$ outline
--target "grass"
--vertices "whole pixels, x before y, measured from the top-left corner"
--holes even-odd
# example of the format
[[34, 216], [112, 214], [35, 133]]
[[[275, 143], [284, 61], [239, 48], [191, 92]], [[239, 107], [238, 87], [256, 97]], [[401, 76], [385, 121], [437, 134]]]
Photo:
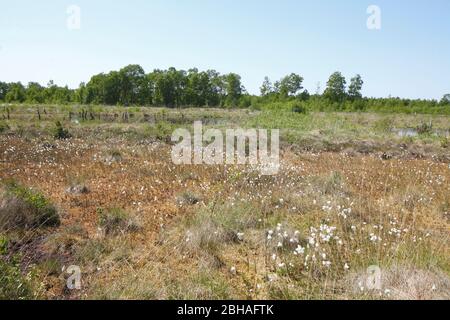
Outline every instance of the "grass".
[[1, 121], [0, 122], [0, 133], [3, 133], [7, 131], [8, 129], [9, 131], [9, 126], [5, 123], [7, 122]]
[[120, 233], [131, 232], [139, 230], [139, 223], [125, 211], [119, 208], [113, 208], [106, 210], [99, 208], [97, 212], [99, 219], [99, 226], [104, 230], [107, 235]]
[[[5, 212], [12, 212], [0, 238], [0, 252], [7, 258], [3, 267], [10, 280], [29, 283], [30, 292], [6, 294], [11, 297], [37, 298], [34, 280], [27, 280], [34, 264], [40, 272], [35, 275], [45, 298], [154, 299], [360, 299], [439, 299], [448, 297], [450, 270], [449, 220], [450, 186], [448, 138], [434, 135], [435, 130], [445, 131], [450, 128], [449, 116], [392, 114], [300, 112], [292, 106], [268, 110], [168, 109], [138, 108], [128, 111], [135, 114], [126, 121], [107, 116], [123, 112], [123, 108], [97, 108], [102, 119], [67, 122], [68, 110], [76, 114], [78, 110], [75, 106], [50, 106], [40, 120], [28, 121], [30, 115], [23, 105], [12, 109], [7, 131], [0, 135], [0, 177], [3, 182], [13, 178], [21, 184], [5, 184], [0, 219], [5, 219]], [[281, 128], [282, 164], [279, 175], [266, 177], [246, 166], [174, 166], [170, 160], [171, 145], [166, 141], [174, 128], [185, 127], [192, 130], [193, 120], [203, 119], [205, 126], [222, 129], [242, 127]], [[59, 266], [79, 265], [83, 274], [81, 292], [67, 292]], [[367, 277], [367, 267], [378, 265], [385, 280], [381, 290], [361, 289], [359, 283]], [[73, 135], [70, 140], [54, 140], [50, 132], [57, 120]], [[414, 137], [400, 137], [394, 129], [409, 128], [416, 129], [427, 124], [426, 130]], [[89, 186], [89, 193], [67, 192], [67, 186]], [[19, 249], [24, 253], [16, 264], [10, 259]], [[64, 217], [53, 220], [57, 207]], [[8, 282], [1, 285], [8, 291], [11, 287]], [[21, 217], [19, 223], [10, 217]], [[53, 141], [49, 148], [45, 141]]]
[[6, 262], [0, 259], [0, 300], [27, 300], [35, 298], [34, 292], [28, 276], [22, 275], [18, 262], [13, 260], [12, 262]]

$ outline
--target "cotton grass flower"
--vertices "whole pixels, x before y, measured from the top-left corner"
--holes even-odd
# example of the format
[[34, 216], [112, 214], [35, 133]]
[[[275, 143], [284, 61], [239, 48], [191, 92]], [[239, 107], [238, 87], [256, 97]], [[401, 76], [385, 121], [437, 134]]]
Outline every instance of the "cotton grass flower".
[[295, 250], [294, 253], [294, 255], [303, 255], [305, 252], [305, 248], [299, 245]]

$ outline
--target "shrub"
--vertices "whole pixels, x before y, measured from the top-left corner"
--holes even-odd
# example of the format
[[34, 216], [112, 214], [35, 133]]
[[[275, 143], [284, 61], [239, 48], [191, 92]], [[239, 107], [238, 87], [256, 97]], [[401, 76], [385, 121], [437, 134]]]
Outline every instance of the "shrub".
[[78, 185], [73, 185], [67, 188], [66, 191], [67, 193], [72, 194], [78, 195], [85, 194], [89, 193], [89, 191], [88, 187], [82, 184], [76, 184]]
[[181, 194], [181, 195], [177, 197], [177, 202], [181, 205], [187, 204], [188, 205], [194, 205], [200, 202], [201, 200], [201, 198], [197, 195], [189, 191], [186, 191]]
[[130, 217], [128, 213], [123, 210], [119, 208], [113, 208], [105, 211], [104, 209], [100, 208], [96, 210], [99, 217], [99, 222], [100, 226], [104, 229], [106, 234], [115, 234], [119, 233], [132, 232], [136, 231], [140, 229], [139, 225], [134, 218]]
[[44, 227], [57, 226], [60, 224], [60, 219], [56, 209], [42, 194], [12, 182], [7, 184], [6, 188], [6, 192], [2, 195], [2, 199], [0, 205], [0, 229], [8, 229]]
[[292, 112], [296, 113], [305, 114], [307, 111], [305, 107], [297, 103], [294, 103], [291, 110], [292, 110]]
[[375, 122], [374, 125], [375, 130], [385, 133], [388, 133], [392, 131], [394, 127], [394, 123], [393, 119], [389, 117], [385, 117]]
[[55, 125], [54, 132], [54, 137], [55, 139], [64, 140], [69, 139], [72, 137], [68, 130], [65, 128], [63, 126], [60, 121], [57, 121]]
[[228, 243], [239, 243], [242, 239], [242, 235], [246, 230], [256, 227], [258, 218], [254, 211], [255, 207], [243, 205], [229, 206], [224, 204], [220, 205], [211, 205], [206, 208], [202, 208], [193, 216], [187, 217], [183, 224], [183, 230], [175, 229], [172, 235], [178, 238], [181, 233], [184, 237], [182, 244], [182, 249], [192, 254], [199, 254], [197, 255], [207, 254], [215, 256], [219, 248]]
[[432, 123], [431, 122], [429, 123], [421, 123], [417, 128], [417, 132], [420, 134], [428, 134], [432, 133], [433, 127]]
[[117, 150], [112, 150], [110, 153], [111, 157], [118, 159], [121, 159], [122, 157], [121, 152]]
[[165, 121], [159, 121], [156, 125], [156, 138], [160, 140], [163, 140], [170, 136], [174, 130], [174, 126], [173, 126], [169, 123]]
[[108, 150], [108, 155], [107, 155], [105, 160], [107, 164], [111, 165], [113, 163], [121, 162], [123, 159], [123, 157], [120, 151], [116, 150], [110, 150], [109, 152]]

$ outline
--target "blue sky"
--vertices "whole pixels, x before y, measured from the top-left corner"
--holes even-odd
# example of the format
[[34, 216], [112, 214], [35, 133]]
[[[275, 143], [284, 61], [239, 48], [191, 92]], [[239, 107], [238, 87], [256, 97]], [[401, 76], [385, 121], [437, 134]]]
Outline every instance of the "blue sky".
[[[440, 98], [446, 93], [450, 93], [450, 1], [446, 0], [369, 0], [280, 0], [276, 1], [252, 0], [134, 0], [122, 1], [90, 0], [44, 0], [40, 1], [0, 0], [0, 81], [35, 81], [45, 84], [51, 79], [61, 85], [77, 86], [82, 81], [88, 81], [93, 74], [110, 71], [132, 63], [141, 64], [146, 71], [173, 66], [182, 69], [197, 67], [202, 70], [212, 68], [222, 73], [235, 72], [241, 74], [245, 87], [252, 93], [257, 93], [265, 75], [274, 81], [291, 72], [300, 73], [305, 79], [304, 85], [311, 92], [315, 92], [319, 81], [323, 88], [330, 74], [338, 69], [348, 78], [357, 73], [361, 74], [365, 82], [363, 93], [368, 96], [395, 96], [415, 98]], [[81, 7], [81, 29], [72, 31], [67, 28], [67, 7], [73, 4]], [[368, 6], [374, 4], [381, 8], [381, 30], [369, 30], [366, 26]]]

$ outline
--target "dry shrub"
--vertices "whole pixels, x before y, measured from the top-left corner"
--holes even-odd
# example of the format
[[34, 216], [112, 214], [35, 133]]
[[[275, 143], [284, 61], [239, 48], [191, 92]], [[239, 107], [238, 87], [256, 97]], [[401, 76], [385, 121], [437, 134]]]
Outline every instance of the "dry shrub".
[[110, 150], [105, 158], [105, 161], [107, 165], [112, 165], [110, 164], [122, 162], [123, 158], [123, 156], [121, 152], [117, 150]]
[[180, 205], [194, 205], [200, 202], [201, 201], [201, 197], [194, 193], [190, 191], [186, 191], [177, 197], [177, 203]]
[[7, 185], [7, 190], [0, 194], [0, 230], [30, 229], [40, 227], [45, 227], [58, 226], [60, 223], [60, 219], [56, 209], [43, 195], [30, 189], [14, 184]]
[[130, 214], [123, 210], [119, 208], [114, 208], [106, 210], [102, 209], [98, 209], [97, 212], [99, 216], [99, 223], [105, 232], [106, 235], [113, 235], [122, 234], [128, 232], [135, 232], [141, 230], [141, 225], [138, 221], [136, 217], [131, 216]]
[[76, 184], [78, 185], [73, 185], [67, 188], [66, 191], [67, 193], [77, 195], [85, 194], [89, 193], [89, 191], [88, 187], [83, 184]]
[[168, 231], [163, 240], [164, 245], [170, 248], [176, 247], [184, 255], [188, 255], [197, 259], [198, 263], [207, 267], [219, 268], [224, 265], [220, 256], [220, 251], [224, 245], [238, 243], [243, 240], [243, 235], [245, 231], [256, 226], [258, 219], [256, 212], [251, 206], [239, 205], [230, 206], [232, 205], [220, 204], [222, 205], [214, 205], [201, 209], [193, 216], [185, 218]]

